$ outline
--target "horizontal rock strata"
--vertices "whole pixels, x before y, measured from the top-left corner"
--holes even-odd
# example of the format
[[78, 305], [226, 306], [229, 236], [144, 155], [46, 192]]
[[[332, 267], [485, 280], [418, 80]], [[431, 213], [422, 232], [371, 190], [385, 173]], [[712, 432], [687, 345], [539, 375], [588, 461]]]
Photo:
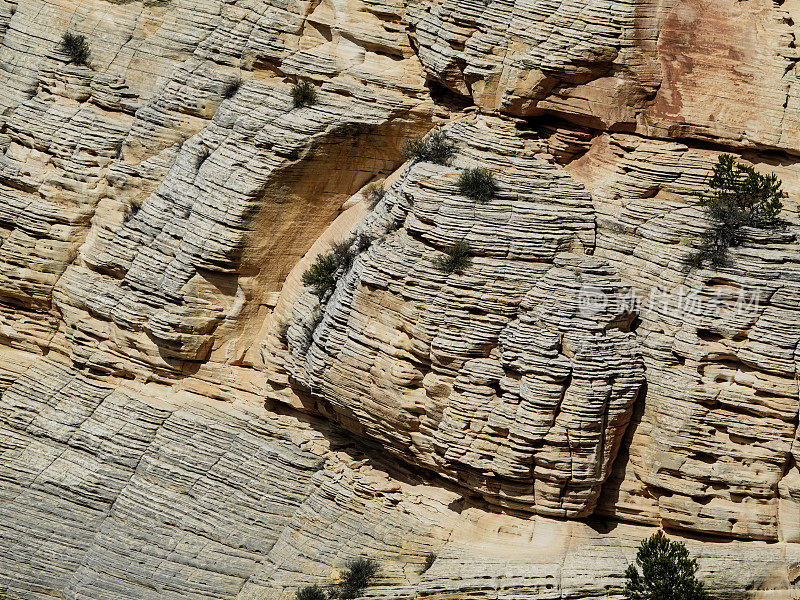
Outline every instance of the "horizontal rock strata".
[[[390, 468], [375, 451], [364, 453], [348, 438], [320, 422], [308, 422], [255, 407], [212, 406], [199, 395], [167, 393], [164, 387], [109, 386], [49, 360], [39, 360], [9, 386], [0, 401], [1, 492], [0, 515], [0, 590], [8, 598], [43, 599], [58, 594], [74, 599], [131, 598], [248, 599], [291, 596], [296, 588], [314, 582], [325, 585], [336, 577], [349, 557], [367, 555], [381, 562], [381, 572], [368, 592], [372, 597], [438, 599], [464, 593], [474, 598], [577, 598], [618, 593], [622, 584], [621, 573], [647, 528], [623, 525], [611, 531], [576, 522], [520, 518], [486, 512], [454, 491]], [[787, 564], [800, 560], [794, 544], [747, 543], [731, 555], [728, 544], [687, 542], [693, 554], [698, 555], [702, 575], [717, 582], [722, 598], [751, 582], [750, 566], [759, 564], [758, 583], [788, 586]], [[438, 555], [431, 570], [419, 573], [428, 552]]]

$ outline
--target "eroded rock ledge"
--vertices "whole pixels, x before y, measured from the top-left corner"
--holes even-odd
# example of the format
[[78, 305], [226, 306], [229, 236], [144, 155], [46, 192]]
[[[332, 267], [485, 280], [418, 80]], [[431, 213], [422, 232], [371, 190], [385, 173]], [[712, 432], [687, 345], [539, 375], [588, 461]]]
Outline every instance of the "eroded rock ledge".
[[[797, 386], [795, 379], [796, 317], [787, 300], [795, 295], [799, 254], [791, 230], [752, 240], [737, 252], [736, 268], [720, 273], [687, 266], [703, 218], [695, 203], [716, 153], [625, 134], [599, 134], [586, 154], [562, 168], [548, 159], [546, 139], [504, 154], [508, 129], [504, 122], [478, 116], [446, 128], [454, 140], [468, 140], [451, 167], [409, 166], [356, 231], [375, 239], [322, 308], [310, 292], [296, 300], [285, 361], [295, 380], [316, 395], [347, 428], [381, 441], [391, 451], [480, 492], [491, 503], [546, 515], [577, 517], [593, 514], [613, 463], [617, 471], [606, 484], [598, 512], [636, 521], [744, 538], [775, 540], [796, 537], [792, 445], [796, 434]], [[484, 206], [459, 195], [455, 183], [459, 167], [487, 163], [498, 173], [498, 197]], [[435, 259], [446, 245], [464, 238], [476, 255], [467, 272], [448, 275], [436, 270]], [[579, 185], [588, 173], [604, 183], [593, 190]], [[638, 395], [640, 412], [629, 427]], [[627, 431], [622, 457], [614, 461]], [[664, 176], [652, 176], [657, 164]]]
[[[75, 599], [122, 598], [266, 598], [290, 596], [299, 585], [330, 580], [348, 557], [366, 554], [381, 561], [382, 570], [369, 596], [391, 598], [446, 598], [461, 594], [476, 598], [581, 598], [619, 593], [623, 580], [621, 574], [648, 527], [518, 517], [490, 512], [449, 487], [404, 470], [396, 460], [388, 461], [322, 420], [304, 419], [254, 406], [236, 406], [189, 393], [168, 392], [160, 386], [108, 385], [48, 360], [38, 360], [0, 399], [1, 422], [0, 505], [0, 589], [10, 598], [46, 598], [58, 594]], [[698, 557], [702, 573], [722, 596], [738, 597], [747, 586], [786, 590], [795, 571], [786, 568], [800, 560], [795, 544], [750, 542], [732, 545], [711, 540], [685, 540]], [[432, 569], [419, 574], [427, 552], [438, 554]]]

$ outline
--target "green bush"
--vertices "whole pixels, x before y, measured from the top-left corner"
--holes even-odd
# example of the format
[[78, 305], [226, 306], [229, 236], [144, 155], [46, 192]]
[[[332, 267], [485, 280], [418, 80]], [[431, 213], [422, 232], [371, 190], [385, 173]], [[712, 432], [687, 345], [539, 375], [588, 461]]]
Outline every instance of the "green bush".
[[317, 92], [314, 86], [309, 81], [303, 80], [293, 84], [291, 93], [294, 104], [295, 107], [304, 106], [310, 106], [316, 103], [317, 99]]
[[302, 284], [312, 287], [315, 294], [321, 299], [330, 291], [334, 289], [337, 281], [337, 272], [341, 264], [333, 252], [326, 254], [317, 256], [314, 263], [302, 274]]
[[421, 573], [424, 573], [432, 567], [434, 563], [437, 558], [436, 554], [431, 552], [426, 555], [425, 561], [422, 568]]
[[455, 146], [446, 137], [444, 133], [439, 130], [430, 134], [426, 139], [419, 136], [406, 141], [403, 150], [403, 157], [407, 160], [412, 160], [426, 162], [431, 162], [441, 165], [446, 165], [455, 154]]
[[324, 591], [319, 585], [314, 584], [303, 587], [296, 591], [296, 600], [328, 600]]
[[754, 168], [737, 163], [731, 155], [724, 154], [719, 156], [708, 184], [711, 192], [700, 197], [700, 203], [705, 209], [712, 222], [712, 226], [703, 236], [699, 252], [690, 258], [692, 264], [699, 265], [708, 260], [715, 266], [725, 265], [728, 260], [728, 248], [738, 246], [741, 242], [741, 228], [746, 227], [769, 228], [775, 227], [779, 224], [778, 215], [782, 209], [782, 198], [786, 196], [781, 187], [782, 183], [775, 174], [763, 175], [756, 172]]
[[62, 37], [60, 44], [60, 50], [69, 56], [72, 62], [78, 65], [87, 65], [91, 51], [84, 35], [76, 34], [69, 32], [65, 32]]
[[374, 560], [361, 557], [348, 561], [347, 567], [338, 586], [338, 598], [345, 600], [349, 600], [359, 597], [370, 581], [377, 573], [379, 569], [379, 564]]
[[351, 236], [332, 244], [331, 255], [333, 255], [340, 269], [345, 272], [349, 271], [355, 258], [355, 257], [351, 251], [355, 237]]
[[416, 136], [406, 140], [402, 150], [402, 155], [405, 160], [425, 160], [425, 139], [421, 136]]
[[436, 259], [435, 263], [438, 269], [448, 274], [458, 271], [463, 271], [471, 264], [470, 251], [470, 247], [468, 243], [464, 241], [460, 241], [444, 249], [445, 256]]
[[492, 172], [482, 167], [468, 168], [461, 172], [458, 182], [460, 192], [464, 195], [478, 202], [484, 203], [489, 201], [496, 195], [497, 189], [497, 185], [494, 176]]
[[[354, 239], [355, 244], [354, 245], [355, 253], [359, 254], [363, 252], [368, 249], [371, 245], [373, 240], [367, 235], [363, 233], [359, 233]], [[352, 260], [354, 260], [356, 256], [352, 256]]]
[[623, 595], [629, 600], [707, 600], [708, 596], [703, 584], [695, 576], [697, 569], [696, 561], [689, 558], [688, 551], [683, 543], [670, 541], [661, 530], [641, 542], [637, 553], [636, 564], [629, 565], [626, 571], [626, 583]]
[[327, 293], [335, 288], [338, 278], [349, 271], [357, 255], [367, 249], [371, 243], [371, 239], [364, 234], [347, 238], [333, 244], [330, 253], [318, 255], [313, 263], [303, 274], [301, 279], [303, 284], [311, 287], [321, 301]]

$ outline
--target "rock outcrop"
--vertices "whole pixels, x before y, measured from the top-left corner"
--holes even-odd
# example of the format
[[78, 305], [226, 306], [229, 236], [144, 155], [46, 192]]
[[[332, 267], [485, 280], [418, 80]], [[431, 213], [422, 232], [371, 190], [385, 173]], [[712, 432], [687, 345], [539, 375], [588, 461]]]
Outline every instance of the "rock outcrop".
[[[415, 163], [387, 192], [373, 214], [364, 221], [358, 234], [375, 240], [359, 257], [323, 310], [310, 295], [297, 305], [298, 323], [288, 329], [291, 374], [361, 432], [381, 441], [386, 448], [475, 488], [492, 501], [514, 509], [533, 504], [542, 515], [583, 516], [591, 514], [630, 417], [634, 400], [645, 379], [638, 343], [629, 328], [636, 315], [623, 305], [627, 291], [608, 262], [582, 254], [596, 245], [590, 197], [561, 167], [537, 160], [501, 132], [496, 138], [484, 120], [459, 122], [451, 131], [454, 137], [508, 150], [494, 155], [499, 188], [496, 199], [484, 205], [461, 196], [456, 185], [458, 168]], [[444, 274], [434, 264], [443, 247], [465, 239], [476, 256], [467, 273]], [[469, 146], [461, 151], [455, 167], [481, 161], [480, 151]], [[390, 231], [401, 218], [405, 226]]]
[[[369, 594], [381, 597], [557, 597], [580, 598], [619, 592], [623, 581], [621, 573], [648, 529], [624, 524], [610, 531], [602, 526], [537, 518], [527, 519], [491, 513], [463, 498], [456, 489], [396, 468], [396, 461], [382, 461], [381, 453], [345, 437], [320, 419], [305, 420], [259, 407], [212, 403], [200, 395], [175, 393], [155, 400], [145, 386], [107, 386], [64, 366], [42, 359], [5, 391], [0, 406], [2, 441], [0, 532], [5, 542], [0, 549], [0, 589], [9, 598], [46, 598], [55, 595], [76, 599], [125, 598], [262, 598], [290, 596], [299, 585], [329, 582], [343, 566], [343, 558], [366, 554], [381, 561], [381, 572]], [[726, 545], [687, 540], [706, 577], [722, 579], [720, 589], [734, 594], [754, 580], [769, 587], [788, 586], [786, 565], [800, 560], [795, 544], [746, 543], [731, 554]], [[420, 575], [426, 553], [436, 552], [434, 567]]]
[[[704, 220], [692, 197], [701, 191], [716, 153], [624, 134], [598, 136], [587, 153], [564, 168], [537, 160], [519, 146], [504, 161], [500, 151], [492, 155], [499, 183], [498, 197], [483, 206], [460, 196], [454, 184], [457, 169], [414, 164], [388, 191], [381, 203], [357, 231], [375, 238], [323, 308], [309, 291], [295, 305], [296, 324], [288, 329], [290, 371], [348, 428], [379, 440], [395, 453], [462, 483], [498, 505], [550, 515], [579, 517], [592, 513], [628, 426], [637, 394], [644, 398], [598, 512], [636, 521], [750, 539], [796, 539], [796, 469], [792, 452], [797, 417], [796, 348], [799, 337], [789, 299], [796, 296], [798, 249], [791, 230], [755, 234], [736, 254], [735, 267], [718, 272], [687, 265]], [[446, 275], [434, 268], [437, 251], [458, 239], [467, 239], [474, 253], [473, 265], [463, 274]], [[492, 120], [480, 118], [454, 124], [452, 137], [489, 145]], [[585, 181], [598, 215], [598, 229], [581, 228], [581, 204], [575, 205], [576, 181]], [[481, 160], [475, 148], [462, 148], [455, 167]], [[426, 195], [430, 189], [445, 199], [432, 211]], [[545, 203], [526, 206], [525, 188], [535, 181], [530, 198]], [[555, 240], [546, 230], [551, 222], [559, 222]], [[494, 145], [507, 147], [501, 126]], [[528, 247], [514, 243], [527, 230]], [[507, 224], [511, 241], [504, 240], [502, 225]], [[787, 216], [797, 208], [787, 201]], [[657, 164], [664, 176], [652, 175]]]
[[[366, 595], [385, 598], [617, 598], [639, 540], [661, 527], [686, 542], [714, 594], [723, 598], [797, 598], [800, 585], [800, 471], [798, 467], [800, 245], [796, 21], [797, 2], [672, 0], [501, 2], [435, 0], [283, 2], [18, 0], [0, 10], [0, 389], [0, 598], [187, 598], [286, 599], [301, 585], [333, 581], [348, 558], [363, 554], [381, 561], [381, 573]], [[748, 229], [727, 266], [691, 265], [701, 234], [711, 225], [696, 201], [722, 152], [779, 177], [787, 193], [779, 230]], [[302, 272], [333, 245], [348, 255], [331, 292], [318, 295], [301, 283]], [[435, 129], [457, 147], [445, 166], [402, 156], [404, 140]], [[460, 194], [461, 170], [477, 165], [493, 171], [497, 195], [483, 204]], [[57, 44], [65, 31], [86, 35], [91, 51], [89, 65], [74, 65]], [[469, 245], [470, 265], [445, 273], [439, 261], [456, 242]], [[298, 106], [291, 89], [300, 80], [314, 85], [318, 101]], [[419, 573], [430, 552], [438, 555], [432, 569]], [[381, 179], [384, 192], [360, 193]]]

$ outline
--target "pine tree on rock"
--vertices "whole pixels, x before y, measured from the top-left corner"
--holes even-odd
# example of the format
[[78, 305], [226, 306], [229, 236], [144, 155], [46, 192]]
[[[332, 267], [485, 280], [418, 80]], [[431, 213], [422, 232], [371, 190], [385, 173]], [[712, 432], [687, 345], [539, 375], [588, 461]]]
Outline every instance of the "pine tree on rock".
[[661, 530], [641, 542], [636, 559], [636, 564], [629, 565], [626, 571], [626, 584], [623, 593], [628, 600], [708, 600], [708, 595], [702, 582], [695, 577], [697, 569], [696, 560], [689, 557], [688, 551], [683, 543], [670, 541]]

